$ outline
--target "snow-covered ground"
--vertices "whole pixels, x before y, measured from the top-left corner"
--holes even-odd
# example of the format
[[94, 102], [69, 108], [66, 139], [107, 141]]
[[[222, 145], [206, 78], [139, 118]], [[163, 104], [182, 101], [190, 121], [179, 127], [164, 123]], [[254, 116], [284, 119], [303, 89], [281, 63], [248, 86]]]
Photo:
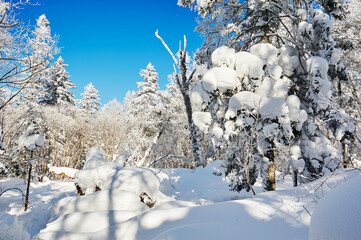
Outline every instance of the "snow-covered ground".
[[[291, 179], [286, 177], [285, 181], [277, 183], [277, 191], [263, 193], [259, 184], [255, 185], [256, 197], [246, 192], [236, 193], [228, 190], [227, 183], [221, 177], [213, 175], [214, 170], [220, 167], [218, 161], [205, 168], [198, 168], [194, 170], [182, 169], [170, 169], [166, 170], [154, 169], [113, 167], [111, 172], [112, 184], [106, 179], [103, 190], [81, 196], [76, 196], [74, 182], [55, 182], [31, 183], [30, 209], [23, 213], [22, 194], [16, 190], [6, 192], [0, 198], [0, 239], [42, 239], [46, 240], [57, 239], [185, 239], [286, 239], [331, 239], [359, 239], [361, 232], [360, 218], [361, 214], [361, 170], [340, 170], [328, 178], [323, 178], [312, 183], [295, 188], [291, 187]], [[0, 180], [1, 189], [17, 187], [25, 191], [25, 184], [23, 180], [16, 179]], [[152, 209], [140, 201], [139, 194], [144, 189], [152, 190], [148, 194], [155, 202]], [[330, 228], [335, 232], [342, 230], [346, 235], [327, 233]], [[153, 177], [147, 174], [153, 172]], [[314, 219], [310, 219], [314, 212]]]

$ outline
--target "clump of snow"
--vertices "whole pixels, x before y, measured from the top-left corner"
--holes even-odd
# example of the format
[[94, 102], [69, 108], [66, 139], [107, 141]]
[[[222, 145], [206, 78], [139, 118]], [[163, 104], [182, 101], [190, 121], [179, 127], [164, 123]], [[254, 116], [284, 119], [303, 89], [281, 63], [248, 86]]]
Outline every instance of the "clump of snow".
[[288, 94], [288, 90], [289, 82], [287, 79], [288, 78], [283, 77], [282, 79], [279, 79], [275, 82], [271, 96], [272, 97], [279, 97], [286, 98]]
[[281, 67], [277, 64], [274, 64], [268, 68], [268, 73], [270, 77], [276, 80], [281, 78], [282, 74], [282, 70], [283, 71]]
[[214, 51], [213, 52], [211, 56], [211, 59], [213, 66], [217, 67], [221, 67], [223, 66], [225, 67], [234, 69], [235, 67], [235, 54], [236, 56], [235, 50], [226, 46], [223, 46], [218, 48]]
[[203, 8], [207, 7], [209, 0], [197, 0], [197, 5], [199, 8]]
[[108, 176], [115, 173], [114, 165], [111, 165], [104, 159], [103, 154], [100, 149], [93, 147], [87, 152], [86, 157], [86, 162], [84, 166], [83, 170], [80, 170], [75, 173], [76, 182], [84, 193], [88, 194], [94, 192], [96, 188], [105, 189], [105, 181], [107, 180]]
[[307, 121], [308, 117], [308, 115], [306, 111], [304, 110], [300, 110], [300, 105], [301, 105], [300, 101], [298, 97], [294, 95], [292, 95], [287, 98], [287, 104], [289, 111], [289, 117], [292, 122], [297, 122], [296, 130], [299, 131], [301, 130], [303, 123]]
[[107, 161], [104, 158], [103, 154], [101, 150], [95, 147], [93, 147], [89, 149], [86, 155], [86, 161], [84, 167], [84, 169], [90, 169], [99, 167], [107, 165]]
[[20, 136], [19, 140], [18, 141], [19, 145], [25, 147], [30, 150], [34, 150], [37, 147], [43, 147], [44, 143], [44, 136], [39, 133], [37, 127], [34, 125], [32, 125], [28, 127], [24, 135]]
[[274, 87], [274, 83], [272, 79], [268, 77], [265, 77], [262, 83], [259, 87], [256, 88], [255, 93], [261, 97], [263, 98], [267, 98], [270, 97], [271, 94]]
[[291, 147], [290, 148], [291, 158], [292, 164], [295, 170], [296, 168], [298, 172], [300, 172], [304, 169], [305, 163], [303, 159], [301, 157], [301, 150], [299, 146], [295, 145]]
[[263, 61], [257, 56], [248, 52], [243, 51], [239, 51], [241, 52], [236, 53], [236, 70], [238, 78], [242, 80], [246, 76], [253, 79], [260, 79], [264, 76], [263, 65]]
[[361, 175], [358, 176], [337, 187], [322, 199], [314, 211], [312, 215], [309, 232], [309, 240], [341, 240], [345, 239], [352, 240], [360, 239], [361, 233], [361, 223], [360, 219], [361, 213]]
[[236, 71], [230, 68], [222, 67], [214, 67], [206, 72], [203, 76], [202, 81], [202, 85], [204, 89], [205, 90], [211, 93], [217, 90], [217, 88], [220, 92], [224, 92], [228, 90], [232, 90], [236, 88], [239, 84], [237, 77]]
[[78, 186], [82, 189], [83, 193], [88, 194], [92, 193], [97, 190], [97, 188], [101, 189], [105, 189], [106, 187], [105, 183], [110, 175], [115, 174], [116, 169], [112, 166], [109, 164], [107, 165], [106, 165], [94, 168], [80, 170], [75, 173], [76, 182]]
[[277, 98], [273, 97], [275, 98], [268, 98], [264, 99], [261, 101], [261, 105], [260, 114], [261, 114], [263, 118], [269, 118], [273, 119], [286, 115], [288, 111], [286, 107], [286, 103], [284, 98]]
[[234, 95], [230, 98], [229, 103], [228, 109], [225, 115], [225, 118], [228, 119], [233, 118], [237, 115], [237, 111], [243, 109], [250, 109], [248, 110], [258, 109], [260, 105], [260, 98], [257, 94], [247, 91], [243, 91]]
[[192, 117], [194, 123], [202, 132], [207, 133], [212, 122], [212, 118], [211, 113], [207, 112], [193, 112]]
[[208, 93], [204, 90], [201, 84], [198, 84], [192, 88], [191, 95], [191, 100], [193, 104], [196, 108], [201, 109], [203, 104], [204, 103], [208, 103], [210, 100]]
[[317, 57], [313, 56], [306, 61], [307, 67], [308, 72], [311, 74], [312, 78], [312, 83], [314, 90], [317, 93], [312, 96], [311, 96], [317, 104], [320, 109], [325, 109], [327, 108], [329, 103], [328, 100], [331, 96], [331, 84], [328, 80], [327, 77], [328, 67], [328, 63], [326, 59], [319, 57]]
[[278, 64], [282, 69], [284, 74], [289, 77], [294, 74], [294, 70], [297, 70], [300, 66], [299, 57], [297, 49], [291, 46], [285, 45], [280, 48], [280, 53], [279, 57]]
[[255, 55], [262, 59], [265, 62], [263, 63], [270, 66], [272, 65], [276, 63], [277, 63], [277, 58], [278, 50], [272, 44], [268, 43], [259, 43], [255, 45], [253, 45], [250, 49], [250, 53]]

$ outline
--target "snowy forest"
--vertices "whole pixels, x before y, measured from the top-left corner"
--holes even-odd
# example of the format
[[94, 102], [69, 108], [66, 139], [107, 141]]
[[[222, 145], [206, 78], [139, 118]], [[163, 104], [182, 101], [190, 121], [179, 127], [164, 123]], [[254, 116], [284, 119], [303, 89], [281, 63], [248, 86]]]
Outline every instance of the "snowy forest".
[[169, 72], [167, 86], [163, 89], [158, 85], [159, 75], [151, 61], [138, 71], [143, 81], [137, 82], [137, 90], [129, 91], [122, 102], [115, 100], [103, 105], [97, 87], [89, 81], [79, 99], [75, 98], [76, 79], [71, 78], [61, 54], [61, 44], [45, 14], [38, 17], [34, 26], [25, 24], [17, 19], [22, 7], [31, 3], [27, 0], [0, 1], [0, 239], [297, 239], [360, 239], [361, 231], [361, 0], [284, 0], [179, 0], [173, 3], [198, 14], [196, 31], [203, 37], [203, 43], [193, 55], [187, 51], [187, 36], [180, 40], [179, 49], [169, 49], [166, 34], [160, 29], [153, 34], [168, 55], [175, 72]]

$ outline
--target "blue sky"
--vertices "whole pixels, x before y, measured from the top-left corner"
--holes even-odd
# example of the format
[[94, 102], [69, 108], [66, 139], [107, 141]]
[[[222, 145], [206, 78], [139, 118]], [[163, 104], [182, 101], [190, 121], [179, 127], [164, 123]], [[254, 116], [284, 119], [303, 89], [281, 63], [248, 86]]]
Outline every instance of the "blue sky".
[[188, 48], [191, 53], [202, 45], [202, 37], [194, 31], [197, 14], [187, 9], [177, 6], [177, 0], [131, 0], [127, 1], [105, 0], [100, 1], [90, 0], [38, 0], [39, 6], [26, 6], [17, 17], [27, 23], [34, 25], [37, 17], [44, 13], [50, 22], [52, 33], [59, 36], [59, 45], [62, 49], [61, 55], [68, 66], [67, 71], [71, 74], [71, 79], [78, 88], [73, 91], [78, 99], [86, 84], [92, 82], [98, 90], [103, 104], [115, 98], [122, 102], [127, 90], [137, 90], [137, 82], [143, 80], [139, 75], [140, 69], [144, 69], [150, 61], [154, 65], [160, 76], [159, 84], [163, 90], [168, 82], [167, 77], [173, 70], [172, 60], [159, 40], [153, 34], [158, 29], [160, 34], [174, 52], [178, 50], [179, 42], [186, 34], [188, 41]]

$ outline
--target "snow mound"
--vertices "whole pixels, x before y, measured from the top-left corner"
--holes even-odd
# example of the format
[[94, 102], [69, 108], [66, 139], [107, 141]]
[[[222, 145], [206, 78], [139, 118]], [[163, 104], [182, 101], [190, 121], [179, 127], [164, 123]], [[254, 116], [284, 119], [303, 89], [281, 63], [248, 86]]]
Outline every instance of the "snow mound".
[[360, 175], [346, 182], [332, 191], [321, 200], [312, 215], [309, 232], [309, 239], [312, 240], [344, 240], [342, 239], [353, 240], [360, 239], [361, 233], [361, 223], [360, 219], [361, 213], [361, 175]]
[[84, 167], [84, 169], [91, 169], [107, 165], [108, 162], [105, 160], [103, 154], [101, 150], [95, 147], [93, 147], [89, 149], [86, 155], [86, 161]]
[[80, 170], [75, 173], [76, 181], [76, 182], [85, 194], [89, 194], [97, 190], [97, 188], [102, 189], [106, 189], [105, 181], [106, 182], [108, 178], [108, 177], [114, 174], [115, 174], [116, 169], [111, 165], [109, 163], [105, 162], [106, 165], [94, 168]]
[[156, 200], [156, 196], [158, 195], [159, 191], [160, 184], [159, 180], [155, 174], [151, 170], [144, 168], [123, 167], [119, 169], [113, 174], [108, 177], [105, 183], [105, 189], [120, 189], [134, 193], [138, 196], [144, 192], [148, 194], [153, 200]]
[[53, 210], [52, 219], [54, 219], [62, 215], [71, 213], [76, 212], [88, 212], [111, 211], [115, 211], [126, 210], [130, 211], [139, 212], [145, 211], [148, 207], [140, 201], [139, 195], [137, 195], [133, 192], [125, 191], [121, 189], [109, 189], [96, 192], [82, 196], [68, 197], [61, 200], [54, 206]]

